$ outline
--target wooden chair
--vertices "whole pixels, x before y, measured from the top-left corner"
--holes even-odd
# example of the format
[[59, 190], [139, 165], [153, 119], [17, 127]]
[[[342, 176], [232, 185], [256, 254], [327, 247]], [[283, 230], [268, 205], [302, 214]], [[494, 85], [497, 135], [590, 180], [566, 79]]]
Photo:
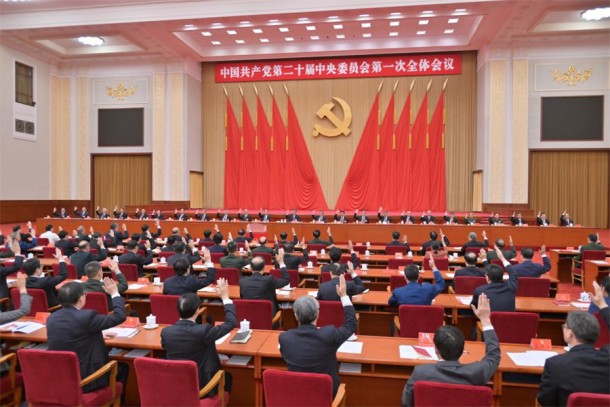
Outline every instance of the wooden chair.
[[567, 402], [567, 407], [606, 407], [610, 406], [610, 395], [606, 394], [601, 394], [580, 392], [576, 392], [569, 395]]
[[[41, 289], [29, 289], [28, 287], [27, 292], [33, 298], [30, 311], [27, 315], [28, 316], [34, 317], [37, 312], [52, 312], [61, 308], [61, 305], [57, 305], [52, 307], [48, 307], [48, 301], [47, 296], [45, 290]], [[10, 291], [11, 300], [15, 309], [18, 309], [20, 306], [20, 294], [18, 288], [12, 288]]]
[[433, 333], [441, 326], [444, 325], [444, 308], [439, 306], [401, 305], [399, 308], [399, 315], [394, 318], [394, 324], [400, 337], [417, 338], [420, 332]]
[[530, 277], [519, 277], [518, 284], [517, 297], [543, 297], [548, 298], [550, 291], [550, 280], [546, 278]]
[[239, 276], [239, 270], [236, 268], [216, 268], [215, 283], [220, 278], [226, 279], [229, 285], [238, 285], [240, 277]]
[[333, 398], [333, 387], [332, 378], [328, 375], [324, 374], [292, 372], [272, 369], [266, 369], [263, 373], [263, 387], [266, 407], [283, 407], [287, 406], [296, 407], [326, 407], [330, 406], [335, 407], [345, 406], [346, 397], [345, 384], [341, 384], [334, 399]]
[[0, 364], [8, 363], [8, 369], [7, 373], [0, 377], [0, 405], [6, 405], [16, 407], [20, 407], [23, 388], [23, 378], [22, 373], [16, 371], [17, 360], [17, 356], [14, 352], [0, 357]]
[[574, 258], [572, 261], [572, 267], [571, 274], [572, 284], [574, 284], [574, 281], [580, 281], [581, 287], [584, 288], [583, 276], [585, 269], [587, 260], [605, 260], [606, 254], [605, 250], [583, 250], [580, 261]]
[[259, 329], [272, 330], [274, 325], [281, 325], [281, 311], [279, 311], [273, 316], [273, 304], [268, 300], [253, 300], [237, 299], [233, 301], [236, 308], [237, 320], [241, 321], [245, 319], [250, 321], [250, 329]]

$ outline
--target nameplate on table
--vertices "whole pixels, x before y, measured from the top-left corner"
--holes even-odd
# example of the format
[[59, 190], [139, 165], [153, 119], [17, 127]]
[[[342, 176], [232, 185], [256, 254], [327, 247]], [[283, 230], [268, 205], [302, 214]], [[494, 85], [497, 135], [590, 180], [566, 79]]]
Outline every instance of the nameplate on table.
[[214, 293], [216, 292], [216, 288], [215, 287], [211, 287], [207, 286], [208, 287], [204, 287], [198, 290], [200, 292]]
[[546, 359], [547, 359], [558, 354], [557, 352], [551, 351], [532, 350], [524, 352], [508, 352], [507, 354], [511, 359], [517, 366], [540, 367], [544, 367]]
[[453, 279], [455, 277], [455, 273], [445, 273], [445, 275], [449, 278]]
[[472, 296], [456, 296], [456, 298], [461, 304], [468, 305], [472, 302]]
[[401, 345], [399, 348], [399, 352], [400, 358], [405, 359], [413, 359], [434, 360], [438, 360], [435, 350], [434, 346], [422, 346]]

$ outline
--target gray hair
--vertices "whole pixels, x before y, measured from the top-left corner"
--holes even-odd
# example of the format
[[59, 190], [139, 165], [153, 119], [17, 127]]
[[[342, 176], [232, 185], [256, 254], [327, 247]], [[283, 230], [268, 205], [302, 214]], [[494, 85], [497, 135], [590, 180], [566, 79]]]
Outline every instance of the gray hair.
[[582, 343], [589, 344], [594, 344], [599, 336], [600, 332], [600, 327], [596, 317], [589, 313], [584, 311], [576, 311], [568, 314], [566, 321], [566, 327], [572, 330], [577, 340]]
[[470, 232], [468, 236], [470, 240], [474, 240], [477, 239], [477, 234], [474, 232]]
[[318, 317], [319, 311], [319, 305], [318, 301], [314, 298], [310, 296], [301, 296], [294, 302], [293, 309], [295, 316], [300, 325], [305, 325], [310, 324], [315, 321]]

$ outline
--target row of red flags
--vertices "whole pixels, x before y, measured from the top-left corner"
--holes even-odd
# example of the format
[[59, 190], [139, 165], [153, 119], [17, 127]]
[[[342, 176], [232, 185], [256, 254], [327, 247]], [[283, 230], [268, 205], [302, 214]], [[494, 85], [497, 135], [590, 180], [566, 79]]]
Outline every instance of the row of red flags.
[[[395, 92], [391, 97], [383, 119], [379, 107], [379, 92], [376, 96], [338, 199], [334, 208], [348, 210], [362, 209], [375, 210], [380, 207], [389, 210], [423, 210], [442, 211], [446, 210], [445, 143], [444, 136], [445, 122], [444, 87], [430, 119], [427, 90], [414, 122], [412, 120], [411, 91], [397, 120], [395, 116]], [[240, 126], [227, 96], [224, 208], [308, 209], [317, 210], [329, 209], [327, 204], [295, 111], [289, 95], [287, 101], [287, 124], [285, 125], [274, 96], [272, 100], [272, 119], [270, 124], [260, 99], [257, 94], [256, 126], [252, 121], [247, 104], [242, 95], [242, 122]]]

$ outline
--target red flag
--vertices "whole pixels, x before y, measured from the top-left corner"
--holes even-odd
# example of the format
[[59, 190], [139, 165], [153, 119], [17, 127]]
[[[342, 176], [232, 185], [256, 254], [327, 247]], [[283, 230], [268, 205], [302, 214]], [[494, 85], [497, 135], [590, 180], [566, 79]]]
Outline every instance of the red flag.
[[346, 177], [340, 194], [336, 204], [336, 208], [355, 209], [378, 209], [378, 204], [379, 164], [379, 151], [377, 147], [377, 140], [379, 129], [379, 91], [376, 96], [356, 151]]
[[286, 208], [325, 210], [327, 206], [316, 171], [314, 167], [297, 118], [289, 95], [287, 102], [288, 108], [288, 139], [286, 156], [285, 175], [285, 180], [277, 179], [273, 181], [283, 183], [285, 203]]
[[258, 185], [255, 196], [255, 207], [260, 207], [267, 208], [269, 204], [269, 198], [270, 184], [269, 179], [270, 163], [270, 145], [271, 129], [266, 114], [259, 97], [257, 96], [257, 138], [255, 141], [255, 162], [254, 173], [250, 175], [259, 179]]
[[239, 208], [250, 209], [255, 208], [255, 196], [257, 185], [257, 177], [252, 175], [255, 170], [255, 163], [253, 159], [254, 155], [254, 140], [256, 132], [244, 97], [242, 95], [242, 139], [241, 144], [239, 188]]
[[430, 123], [430, 148], [429, 152], [430, 174], [430, 209], [433, 211], [446, 211], [446, 179], [444, 133], [444, 92], [443, 90], [438, 101]]
[[285, 209], [284, 201], [285, 189], [285, 185], [286, 139], [287, 135], [285, 126], [276, 101], [273, 95], [272, 100], [272, 124], [270, 144], [270, 170], [268, 180], [270, 185], [269, 194], [269, 209]]
[[226, 129], [225, 148], [225, 171], [224, 194], [224, 208], [236, 208], [239, 204], [239, 187], [240, 165], [240, 129], [231, 104], [228, 97], [226, 99], [226, 108], [225, 125]]
[[396, 197], [395, 207], [398, 209], [405, 209], [410, 210], [412, 205], [411, 190], [411, 151], [410, 147], [411, 127], [411, 93], [410, 91], [404, 106], [395, 129], [396, 135], [397, 150], [396, 157], [396, 167], [393, 185], [396, 191]]
[[430, 205], [429, 194], [429, 175], [428, 124], [428, 92], [426, 92], [413, 126], [412, 131], [411, 172], [412, 210], [428, 210]]
[[396, 191], [394, 185], [391, 181], [396, 176], [395, 172], [396, 160], [396, 141], [394, 115], [395, 93], [393, 92], [381, 125], [380, 131], [381, 145], [379, 167], [379, 205], [388, 210], [395, 210], [400, 208], [395, 207], [395, 201]]

